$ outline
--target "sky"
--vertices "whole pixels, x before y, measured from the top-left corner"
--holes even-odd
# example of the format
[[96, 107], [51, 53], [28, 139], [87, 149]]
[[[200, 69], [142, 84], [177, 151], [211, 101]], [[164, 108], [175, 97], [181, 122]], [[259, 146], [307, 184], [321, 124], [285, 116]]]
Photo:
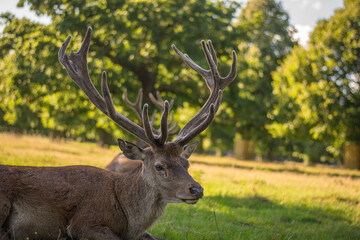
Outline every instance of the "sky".
[[[333, 15], [335, 9], [343, 7], [343, 0], [280, 0], [284, 8], [289, 14], [290, 18], [290, 22], [298, 31], [295, 37], [299, 39], [301, 45], [305, 45], [308, 40], [309, 33], [313, 30], [316, 25], [317, 21], [321, 19], [328, 18]], [[7, 11], [11, 12], [18, 17], [26, 17], [30, 19], [38, 22], [47, 24], [51, 21], [49, 17], [44, 17], [35, 16], [37, 15], [28, 9], [30, 8], [26, 6], [23, 8], [17, 8], [16, 5], [18, 1], [16, 0], [0, 0], [0, 14]], [[247, 0], [238, 0], [241, 2], [247, 2]], [[0, 31], [2, 31], [1, 25], [0, 27]]]
[[334, 10], [343, 7], [343, 0], [281, 0], [284, 9], [289, 13], [291, 25], [292, 23], [298, 31], [297, 36], [295, 36], [299, 38], [302, 45], [305, 45], [308, 40], [309, 34], [315, 27], [318, 20], [323, 19], [327, 19], [334, 14]]

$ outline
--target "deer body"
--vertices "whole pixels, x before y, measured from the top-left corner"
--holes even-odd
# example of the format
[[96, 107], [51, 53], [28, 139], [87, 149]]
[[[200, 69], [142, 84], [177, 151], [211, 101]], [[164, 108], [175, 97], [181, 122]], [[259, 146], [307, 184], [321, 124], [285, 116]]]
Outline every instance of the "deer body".
[[[71, 237], [75, 239], [86, 238], [92, 239], [90, 228], [97, 228], [101, 231], [102, 226], [106, 226], [112, 234], [121, 237], [113, 239], [138, 239], [156, 220], [165, 210], [166, 204], [158, 192], [151, 187], [141, 175], [141, 167], [135, 168], [131, 174], [118, 174], [92, 167], [82, 166], [70, 167], [48, 168], [1, 166], [0, 171], [0, 188], [5, 190], [1, 195], [0, 209], [7, 208], [8, 215], [2, 217], [0, 224], [5, 223], [10, 236], [17, 239], [35, 238], [36, 231], [36, 239], [55, 239], [59, 237]], [[97, 239], [112, 239], [110, 235], [105, 235]]]
[[202, 69], [173, 45], [173, 49], [187, 64], [204, 78], [211, 93], [208, 100], [196, 115], [184, 126], [175, 140], [171, 142], [167, 141], [168, 136], [177, 130], [176, 124], [169, 124], [168, 119], [171, 103], [158, 100], [162, 110], [160, 129], [155, 129], [149, 119], [147, 103], [141, 108], [141, 95], [134, 105], [141, 121], [139, 126], [115, 110], [107, 82], [106, 72], [102, 72], [101, 93], [95, 88], [88, 73], [87, 56], [90, 45], [92, 28], [88, 28], [85, 38], [78, 52], [69, 55], [65, 53], [72, 36], [67, 37], [58, 54], [59, 60], [75, 83], [80, 87], [95, 106], [121, 127], [132, 134], [139, 140], [145, 143], [144, 148], [118, 138], [119, 146], [127, 160], [138, 160], [137, 165], [122, 174], [88, 166], [50, 167], [25, 167], [0, 165], [0, 240], [15, 239], [30, 239], [43, 240], [64, 238], [69, 239], [109, 240], [134, 239], [159, 239], [145, 232], [163, 213], [168, 203], [180, 203], [195, 204], [203, 195], [203, 188], [188, 173], [189, 164], [188, 159], [196, 147], [197, 141], [190, 143], [194, 138], [208, 127], [220, 105], [223, 89], [236, 77], [236, 55], [233, 51], [233, 62], [229, 75], [221, 78], [217, 70], [217, 59], [211, 41], [208, 48], [203, 40], [202, 46], [211, 70]]
[[[104, 224], [113, 228], [113, 232], [126, 232], [127, 224], [126, 218], [116, 194], [114, 186], [118, 181], [123, 182], [122, 177], [97, 168], [84, 166], [58, 167], [60, 168], [34, 167], [0, 166], [0, 182], [1, 196], [0, 209], [6, 208], [7, 215], [2, 214], [2, 219], [0, 219], [0, 224], [4, 232], [8, 232], [10, 237], [14, 239], [18, 239], [35, 238], [36, 231], [36, 239], [57, 239], [58, 236], [65, 237], [72, 237], [79, 240], [86, 228], [98, 225], [100, 226]], [[107, 206], [113, 206], [111, 210]], [[109, 216], [114, 216], [110, 220]]]
[[[0, 195], [0, 209], [6, 208], [7, 215], [1, 215], [0, 224], [4, 227], [3, 231], [9, 232], [14, 239], [24, 239], [34, 237], [36, 232], [36, 239], [55, 239], [59, 237], [71, 237], [75, 239], [86, 238], [93, 239], [91, 235], [87, 235], [91, 228], [106, 226], [115, 235], [121, 237], [116, 239], [138, 239], [161, 215], [165, 210], [167, 203], [161, 196], [160, 192], [155, 189], [142, 174], [143, 169], [141, 165], [126, 174], [118, 174], [94, 167], [84, 166], [54, 167], [34, 167], [0, 166], [0, 187], [2, 191]], [[113, 239], [106, 235], [97, 239]]]
[[115, 156], [113, 160], [107, 165], [105, 169], [116, 172], [121, 173], [127, 172], [131, 170], [132, 170], [138, 166], [141, 165], [141, 161], [137, 160], [131, 160], [127, 158], [126, 157], [126, 156], [121, 153], [119, 153], [119, 154]]

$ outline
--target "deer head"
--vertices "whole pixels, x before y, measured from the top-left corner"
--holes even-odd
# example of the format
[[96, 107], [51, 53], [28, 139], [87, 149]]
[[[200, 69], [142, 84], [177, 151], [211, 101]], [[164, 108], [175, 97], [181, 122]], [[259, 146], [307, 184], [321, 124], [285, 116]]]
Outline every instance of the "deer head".
[[106, 72], [102, 72], [102, 78], [101, 87], [102, 95], [97, 91], [92, 82], [88, 73], [87, 56], [90, 46], [92, 29], [89, 26], [84, 40], [78, 52], [69, 55], [65, 53], [72, 36], [69, 36], [63, 44], [58, 54], [59, 60], [75, 83], [82, 89], [92, 103], [101, 111], [121, 127], [149, 146], [145, 148], [143, 148], [124, 140], [118, 139], [118, 143], [120, 148], [126, 157], [133, 160], [140, 160], [144, 163], [141, 166], [141, 176], [154, 191], [158, 191], [165, 202], [177, 202], [196, 203], [203, 195], [203, 189], [188, 173], [189, 164], [188, 159], [196, 147], [197, 141], [190, 143], [193, 139], [207, 128], [212, 121], [221, 103], [223, 89], [236, 78], [236, 55], [234, 51], [232, 52], [233, 60], [230, 72], [226, 77], [221, 77], [217, 69], [218, 63], [212, 43], [208, 40], [208, 47], [204, 41], [200, 42], [210, 68], [206, 70], [197, 65], [188, 55], [182, 53], [173, 44], [172, 47], [187, 65], [200, 74], [205, 80], [210, 91], [210, 95], [208, 99], [197, 114], [182, 128], [175, 140], [168, 142], [167, 140], [169, 133], [168, 117], [171, 104], [167, 101], [158, 101], [162, 110], [160, 129], [155, 131], [152, 123], [149, 119], [148, 108], [148, 104], [144, 104], [141, 110], [141, 103], [140, 96], [134, 106], [142, 124], [137, 125], [117, 111], [115, 109], [107, 83], [107, 77]]

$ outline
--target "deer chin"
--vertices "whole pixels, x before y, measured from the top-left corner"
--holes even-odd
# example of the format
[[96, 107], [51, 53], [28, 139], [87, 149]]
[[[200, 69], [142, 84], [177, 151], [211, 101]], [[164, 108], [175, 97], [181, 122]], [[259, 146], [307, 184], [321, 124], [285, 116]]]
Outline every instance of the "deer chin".
[[167, 199], [165, 200], [164, 201], [164, 202], [169, 203], [181, 203], [184, 201], [181, 199]]

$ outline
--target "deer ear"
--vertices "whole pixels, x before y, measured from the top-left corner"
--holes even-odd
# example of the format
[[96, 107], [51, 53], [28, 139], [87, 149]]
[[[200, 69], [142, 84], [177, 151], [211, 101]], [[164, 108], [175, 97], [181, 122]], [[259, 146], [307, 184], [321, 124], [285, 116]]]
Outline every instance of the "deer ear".
[[121, 139], [118, 139], [118, 144], [124, 155], [128, 158], [132, 160], [144, 160], [146, 156], [145, 153], [145, 151], [141, 148], [132, 143], [125, 141]]
[[198, 140], [194, 142], [186, 145], [183, 148], [183, 152], [181, 153], [181, 157], [185, 157], [183, 158], [188, 159], [196, 148], [199, 142]]

